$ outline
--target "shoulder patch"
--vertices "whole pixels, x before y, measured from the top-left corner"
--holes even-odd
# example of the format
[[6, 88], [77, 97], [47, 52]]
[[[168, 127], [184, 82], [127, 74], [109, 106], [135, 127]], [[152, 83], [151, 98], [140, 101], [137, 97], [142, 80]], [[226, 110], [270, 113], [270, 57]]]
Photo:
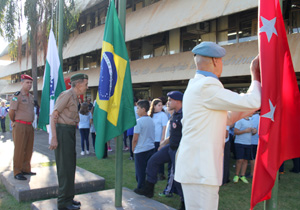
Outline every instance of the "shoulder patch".
[[20, 93], [20, 91], [18, 91], [13, 94], [16, 96], [18, 96]]
[[13, 97], [12, 100], [13, 101], [17, 101], [19, 99], [17, 97]]

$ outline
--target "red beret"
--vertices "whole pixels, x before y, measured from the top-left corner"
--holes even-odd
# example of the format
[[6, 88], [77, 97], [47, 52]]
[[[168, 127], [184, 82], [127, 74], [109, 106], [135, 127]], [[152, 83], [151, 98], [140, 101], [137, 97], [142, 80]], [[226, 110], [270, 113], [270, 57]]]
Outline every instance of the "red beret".
[[25, 80], [25, 79], [29, 80], [33, 80], [33, 78], [28, 75], [24, 74], [21, 75], [21, 80]]

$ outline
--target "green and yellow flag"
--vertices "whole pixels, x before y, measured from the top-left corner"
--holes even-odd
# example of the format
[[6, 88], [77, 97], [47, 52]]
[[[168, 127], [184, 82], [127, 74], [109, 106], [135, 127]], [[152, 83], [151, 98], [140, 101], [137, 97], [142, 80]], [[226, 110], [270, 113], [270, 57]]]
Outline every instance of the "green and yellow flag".
[[136, 123], [133, 100], [133, 93], [131, 79], [130, 66], [126, 47], [123, 33], [117, 14], [113, 0], [111, 0], [106, 18], [105, 28], [103, 40], [100, 74], [98, 90], [93, 116], [96, 135], [95, 149], [97, 158], [102, 158], [104, 153], [104, 146], [107, 141], [122, 134], [126, 130], [134, 126]]

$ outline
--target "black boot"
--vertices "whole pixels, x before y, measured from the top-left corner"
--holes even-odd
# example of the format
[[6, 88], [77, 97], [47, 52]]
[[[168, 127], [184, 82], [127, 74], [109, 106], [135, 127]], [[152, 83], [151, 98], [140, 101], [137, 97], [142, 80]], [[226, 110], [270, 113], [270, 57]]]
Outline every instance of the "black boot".
[[140, 189], [134, 189], [134, 191], [136, 194], [143, 195], [149, 198], [152, 198], [154, 195], [154, 188], [155, 184], [151, 183], [146, 180], [145, 185]]
[[184, 201], [181, 201], [181, 204], [179, 209], [177, 210], [185, 210], [185, 205]]

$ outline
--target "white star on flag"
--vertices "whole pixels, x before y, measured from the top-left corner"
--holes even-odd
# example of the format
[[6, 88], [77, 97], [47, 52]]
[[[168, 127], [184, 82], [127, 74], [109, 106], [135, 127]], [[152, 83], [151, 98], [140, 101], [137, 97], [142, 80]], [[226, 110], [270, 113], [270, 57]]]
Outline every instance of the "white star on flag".
[[276, 107], [277, 106], [274, 107], [270, 99], [269, 98], [270, 112], [267, 113], [261, 116], [262, 117], [268, 118], [272, 120], [274, 123], [274, 114]]
[[276, 17], [271, 20], [268, 20], [261, 16], [261, 21], [262, 19], [263, 26], [260, 28], [259, 33], [265, 32], [267, 36], [268, 40], [269, 43], [271, 38], [273, 34], [273, 33], [277, 35], [278, 36], [275, 26], [276, 21]]

